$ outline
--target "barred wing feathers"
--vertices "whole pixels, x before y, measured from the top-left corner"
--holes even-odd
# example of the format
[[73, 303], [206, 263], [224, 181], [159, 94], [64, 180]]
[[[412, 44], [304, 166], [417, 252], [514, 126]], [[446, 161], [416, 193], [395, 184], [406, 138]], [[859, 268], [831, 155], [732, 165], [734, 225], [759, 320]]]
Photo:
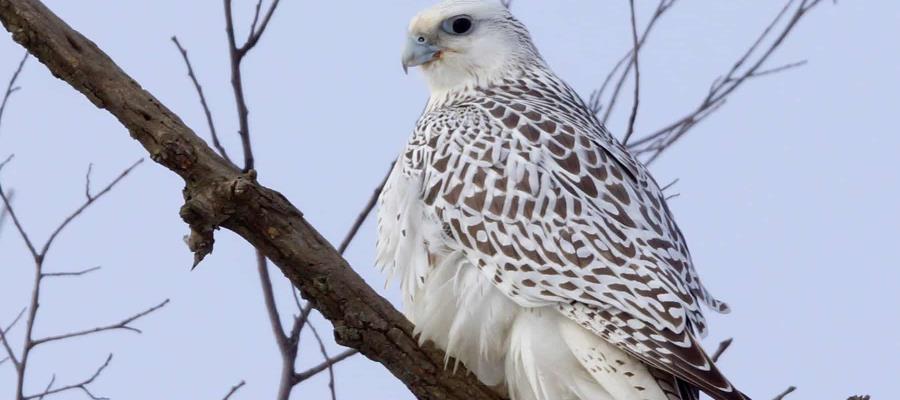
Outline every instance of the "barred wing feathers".
[[[624, 339], [614, 343], [652, 365], [702, 387], [726, 391], [721, 377], [693, 340], [692, 331], [705, 335], [706, 325], [699, 303], [725, 313], [728, 306], [714, 299], [702, 285], [692, 265], [686, 244], [670, 213], [661, 190], [642, 165], [611, 137], [568, 86], [551, 76], [527, 73], [519, 80], [506, 80], [502, 86], [447, 97], [440, 103], [430, 104], [418, 123], [407, 153], [400, 157], [406, 170], [422, 175], [425, 207], [442, 225], [450, 250], [460, 250], [509, 297], [524, 307], [559, 305], [564, 314], [599, 334], [606, 329], [625, 338], [631, 332], [607, 320], [588, 321], [584, 308], [608, 311], [623, 320], [641, 323], [672, 352], [675, 363], [658, 361], [641, 346]], [[681, 341], [671, 346], [664, 342], [670, 339]]]

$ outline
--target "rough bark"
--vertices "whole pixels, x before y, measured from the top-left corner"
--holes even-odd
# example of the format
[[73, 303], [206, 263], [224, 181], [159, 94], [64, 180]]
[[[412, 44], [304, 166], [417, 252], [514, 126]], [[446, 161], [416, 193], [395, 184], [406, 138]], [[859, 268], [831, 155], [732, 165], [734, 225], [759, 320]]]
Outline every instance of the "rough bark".
[[244, 174], [217, 154], [173, 113], [124, 72], [92, 42], [70, 27], [37, 0], [0, 0], [0, 19], [13, 38], [45, 65], [55, 75], [86, 96], [92, 103], [114, 115], [142, 145], [155, 161], [181, 176], [185, 182], [184, 194], [185, 202], [180, 214], [191, 227], [191, 246], [199, 258], [212, 250], [214, 231], [221, 226], [240, 235], [273, 261], [301, 292], [334, 326], [337, 343], [358, 349], [369, 358], [384, 365], [420, 399], [500, 399], [497, 395], [464, 370], [455, 373], [444, 369], [444, 354], [430, 345], [419, 346], [412, 333], [412, 326], [392, 305], [367, 286], [340, 255], [303, 217], [302, 213], [281, 194], [257, 183], [254, 170]]

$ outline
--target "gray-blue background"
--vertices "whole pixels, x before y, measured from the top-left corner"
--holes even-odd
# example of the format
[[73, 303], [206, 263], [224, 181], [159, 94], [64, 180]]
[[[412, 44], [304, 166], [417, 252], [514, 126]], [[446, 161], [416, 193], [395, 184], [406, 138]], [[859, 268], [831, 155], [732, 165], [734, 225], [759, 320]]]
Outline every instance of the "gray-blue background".
[[[817, 8], [775, 56], [776, 63], [810, 59], [804, 68], [752, 82], [652, 167], [660, 183], [680, 178], [672, 204], [706, 285], [735, 309], [730, 316], [711, 315], [710, 348], [728, 336], [737, 340], [720, 365], [739, 387], [756, 398], [766, 399], [792, 384], [800, 387], [793, 399], [836, 399], [864, 391], [880, 399], [900, 398], [900, 293], [900, 211], [900, 137], [895, 119], [900, 111], [900, 1], [847, 1]], [[46, 267], [54, 272], [101, 265], [105, 268], [86, 279], [48, 281], [35, 333], [40, 336], [117, 321], [166, 297], [174, 300], [167, 308], [137, 323], [144, 335], [120, 332], [45, 346], [34, 353], [27, 388], [40, 390], [54, 371], [62, 383], [82, 379], [114, 351], [113, 364], [93, 386], [96, 393], [116, 399], [217, 399], [242, 378], [249, 382], [237, 398], [273, 398], [277, 386], [279, 358], [263, 308], [252, 249], [229, 232], [220, 231], [215, 253], [194, 272], [189, 271], [191, 257], [181, 239], [187, 230], [178, 216], [181, 182], [174, 174], [148, 162], [66, 232], [51, 252]], [[408, 19], [429, 1], [407, 0], [362, 2], [284, 1], [261, 44], [244, 64], [260, 180], [289, 197], [328, 238], [339, 241], [410, 132], [427, 94], [418, 72], [404, 77], [398, 63]], [[32, 236], [41, 242], [60, 219], [81, 203], [85, 168], [93, 161], [97, 187], [145, 153], [116, 121], [30, 59], [0, 130], [0, 157], [14, 152], [17, 159], [2, 172], [3, 185], [17, 189], [16, 205]], [[157, 1], [47, 0], [52, 9], [109, 53], [123, 68], [204, 136], [207, 132], [199, 104], [169, 37], [176, 33], [189, 50], [230, 153], [239, 154], [220, 1]], [[641, 60], [645, 88], [638, 132], [655, 129], [694, 107], [715, 77], [726, 70], [782, 5], [782, 1], [684, 0], [660, 23]], [[526, 22], [548, 62], [585, 96], [601, 83], [609, 66], [630, 46], [627, 1], [520, 1], [513, 10]], [[0, 238], [0, 323], [8, 322], [28, 301], [32, 268], [23, 244], [8, 225]], [[337, 367], [338, 393], [344, 399], [404, 399], [412, 396], [379, 365], [357, 356]], [[347, 255], [352, 264], [375, 288], [383, 288], [383, 277], [373, 268], [374, 226], [369, 220]], [[23, 51], [4, 34], [0, 44], [0, 78], [6, 80]], [[325, 374], [296, 388], [294, 398], [326, 399]], [[245, 0], [235, 5], [242, 38], [255, 2]], [[0, 397], [13, 394], [12, 366], [0, 365]], [[300, 368], [321, 360], [307, 333]], [[289, 290], [276, 270], [278, 295], [284, 311], [291, 305]], [[620, 112], [609, 128], [621, 134], [626, 113]], [[657, 2], [639, 1], [644, 18]], [[314, 320], [324, 331], [330, 327], [317, 316]], [[382, 292], [396, 300], [395, 287]], [[78, 392], [58, 398], [83, 398]]]

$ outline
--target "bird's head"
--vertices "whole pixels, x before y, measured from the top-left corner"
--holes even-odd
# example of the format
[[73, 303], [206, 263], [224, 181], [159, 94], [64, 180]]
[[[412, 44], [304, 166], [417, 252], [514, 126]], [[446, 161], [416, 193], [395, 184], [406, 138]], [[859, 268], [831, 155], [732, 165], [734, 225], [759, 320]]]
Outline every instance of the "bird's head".
[[498, 78], [503, 77], [540, 58], [525, 27], [513, 17], [506, 7], [498, 0], [446, 0], [416, 15], [410, 23], [406, 48], [402, 57], [403, 70], [420, 65], [433, 93], [464, 87], [484, 85]]

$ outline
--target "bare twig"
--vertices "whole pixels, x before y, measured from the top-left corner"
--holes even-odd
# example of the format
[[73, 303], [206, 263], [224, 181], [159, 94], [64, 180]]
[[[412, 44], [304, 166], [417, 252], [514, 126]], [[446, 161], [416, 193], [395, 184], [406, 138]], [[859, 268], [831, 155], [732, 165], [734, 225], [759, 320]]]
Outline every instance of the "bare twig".
[[296, 383], [302, 382], [312, 377], [345, 359], [357, 354], [358, 351], [353, 349], [349, 349], [326, 361], [301, 373], [296, 374], [295, 379]]
[[87, 185], [86, 189], [87, 201], [66, 218], [52, 233], [42, 248], [40, 254], [41, 258], [45, 257], [55, 239], [67, 226], [85, 210], [89, 207], [98, 199], [108, 193], [122, 180], [139, 165], [144, 161], [140, 159], [134, 163], [123, 171], [118, 176], [99, 192], [95, 195], [91, 195], [89, 186], [90, 182], [88, 173]]
[[106, 331], [117, 330], [126, 330], [140, 334], [142, 331], [129, 325], [133, 322], [163, 307], [171, 301], [167, 299], [159, 304], [123, 320], [117, 323], [99, 327], [64, 334], [37, 339], [32, 341], [32, 348], [45, 343], [73, 338]]
[[[0, 210], [0, 234], [2, 234], [3, 228], [5, 224], [8, 214], [7, 208], [4, 203]], [[11, 204], [14, 200], [15, 196], [15, 191], [11, 189], [7, 194], [6, 192], [6, 196]]]
[[774, 398], [773, 400], [782, 400], [797, 389], [796, 388], [795, 386], [789, 386], [787, 389], [775, 397]]
[[[600, 89], [594, 91], [591, 95], [589, 102], [589, 106], [595, 113], [599, 113], [603, 108], [603, 98], [608, 86], [617, 75], [619, 76], [618, 80], [607, 102], [606, 111], [601, 119], [602, 123], [606, 124], [617, 102], [619, 96], [629, 73], [634, 64], [633, 47], [614, 66], [607, 75]], [[660, 0], [656, 9], [647, 24], [638, 42], [637, 51], [641, 50], [653, 29], [657, 23], [666, 13], [675, 4], [676, 0]], [[620, 74], [619, 71], [624, 64], [625, 68]]]
[[338, 248], [339, 254], [344, 254], [348, 247], [355, 237], [359, 230], [374, 208], [377, 202], [378, 197], [386, 184], [392, 170], [394, 166], [394, 162], [392, 162], [380, 184], [376, 188], [370, 197], [366, 205], [357, 217], [354, 223]]
[[733, 341], [733, 338], [728, 338], [720, 343], [717, 349], [714, 353], [711, 358], [716, 363], [728, 348], [729, 348]]
[[96, 370], [92, 376], [78, 383], [73, 384], [50, 390], [46, 390], [40, 393], [26, 396], [23, 397], [23, 400], [27, 400], [36, 399], [55, 394], [71, 390], [80, 389], [93, 400], [109, 400], [101, 397], [97, 397], [91, 393], [87, 386], [94, 382], [109, 365], [112, 359], [113, 355], [109, 354], [105, 362]]
[[226, 31], [228, 39], [232, 76], [231, 80], [238, 113], [240, 128], [239, 134], [241, 139], [244, 156], [244, 173], [254, 169], [254, 159], [250, 139], [248, 110], [244, 93], [241, 71], [241, 63], [248, 52], [254, 48], [265, 31], [280, 1], [274, 0], [269, 7], [261, 23], [257, 29], [258, 12], [262, 0], [257, 5], [257, 13], [251, 26], [251, 30], [245, 43], [239, 46], [236, 43], [231, 0], [224, 0], [226, 23]]
[[53, 374], [48, 384], [45, 388], [42, 394], [39, 395], [38, 400], [42, 400], [48, 393], [52, 388], [56, 380], [56, 376], [57, 375]]
[[795, 68], [806, 65], [808, 62], [808, 60], [803, 60], [796, 62], [787, 64], [777, 67], [765, 70], [752, 73], [748, 78], [752, 78], [761, 77], [767, 75], [779, 73], [785, 71], [789, 69]]
[[281, 400], [288, 400], [294, 385], [291, 379], [294, 373], [294, 365], [299, 352], [298, 349], [299, 340], [293, 340], [294, 330], [296, 330], [296, 335], [299, 339], [299, 329], [296, 321], [290, 337], [285, 333], [274, 297], [271, 279], [268, 270], [268, 264], [265, 256], [260, 252], [256, 250], [257, 260], [257, 267], [263, 294], [264, 302], [271, 326], [279, 352], [282, 358], [282, 372], [276, 399]]
[[213, 144], [221, 156], [228, 161], [232, 162], [225, 149], [219, 140], [210, 108], [207, 103], [203, 90], [195, 74], [186, 49], [184, 49], [176, 36], [172, 36], [171, 39], [179, 51], [187, 68], [189, 77], [192, 82], [199, 97], [200, 102], [205, 115]]
[[628, 128], [621, 144], [626, 145], [634, 132], [634, 129], [639, 107], [640, 97], [640, 79], [639, 56], [639, 47], [634, 0], [629, 0], [632, 32], [633, 47], [632, 54], [632, 63], [634, 67], [634, 86], [633, 105], [629, 120]]
[[48, 277], [69, 277], [82, 276], [87, 274], [101, 269], [101, 267], [99, 266], [94, 267], [78, 271], [72, 272], [45, 273], [43, 273], [43, 277], [47, 278]]
[[3, 361], [10, 360], [17, 371], [21, 369], [21, 365], [6, 337], [6, 334], [12, 329], [25, 313], [26, 309], [27, 308], [23, 308], [12, 322], [8, 324], [5, 328], [0, 327], [0, 341], [3, 345], [6, 352], [7, 352], [7, 356]]
[[[53, 380], [44, 392], [26, 397], [24, 391], [26, 372], [31, 351], [37, 346], [49, 342], [62, 340], [117, 329], [129, 330], [140, 333], [138, 329], [132, 327], [128, 324], [164, 306], [169, 300], [116, 324], [34, 340], [33, 334], [39, 306], [43, 279], [48, 277], [79, 276], [95, 271], [98, 267], [76, 272], [50, 273], [43, 273], [46, 256], [55, 240], [64, 229], [100, 198], [108, 193], [138, 165], [143, 161], [139, 160], [126, 169], [110, 183], [96, 194], [91, 194], [91, 179], [92, 165], [88, 169], [85, 180], [85, 202], [58, 225], [52, 232], [40, 250], [35, 247], [11, 205], [0, 183], [0, 197], [3, 201], [4, 209], [8, 212], [34, 260], [34, 274], [31, 297], [26, 316], [24, 340], [21, 351], [21, 356], [17, 358], [7, 340], [5, 332], [0, 331], [0, 336], [9, 357], [16, 368], [16, 400], [23, 400], [38, 398], [73, 389], [79, 389], [93, 399], [98, 399], [88, 390], [87, 385], [95, 379], [109, 363], [110, 359], [89, 379], [77, 384], [52, 389]], [[0, 165], [1, 170], [9, 161], [11, 157]]]
[[243, 380], [237, 384], [230, 389], [223, 399], [224, 400], [228, 400], [241, 388], [247, 383]]
[[313, 334], [317, 342], [322, 356], [326, 364], [328, 364], [327, 369], [329, 373], [329, 387], [331, 394], [332, 400], [336, 400], [336, 395], [334, 374], [333, 367], [334, 364], [328, 354], [323, 341], [317, 330], [313, 324], [309, 324], [309, 327]]
[[[694, 110], [670, 124], [630, 144], [629, 148], [637, 154], [650, 153], [645, 164], [650, 164], [701, 121], [722, 107], [730, 96], [747, 81], [757, 77], [766, 76], [791, 69], [805, 64], [805, 60], [768, 69], [762, 69], [765, 64], [793, 31], [801, 19], [823, 1], [819, 0], [788, 0], [777, 15], [723, 77], [715, 79], [706, 96]], [[768, 41], [769, 45], [762, 50], [762, 44]], [[783, 22], [782, 27], [776, 32], [775, 28]], [[793, 11], [789, 13], [795, 4]]]
[[23, 69], [25, 63], [29, 56], [27, 51], [26, 51], [13, 74], [10, 80], [3, 96], [2, 101], [0, 101], [0, 123], [2, 123], [2, 118], [7, 104], [9, 99], [16, 91], [20, 90], [20, 87], [15, 86], [18, 79]]
[[[25, 231], [21, 222], [18, 218], [12, 205], [10, 200], [5, 193], [2, 185], [2, 181], [0, 181], [0, 198], [3, 202], [4, 209], [12, 220], [20, 236], [23, 240], [34, 259], [38, 259], [40, 255], [33, 244], [30, 238]], [[12, 160], [14, 156], [10, 155], [7, 159], [0, 164], [0, 170]]]

